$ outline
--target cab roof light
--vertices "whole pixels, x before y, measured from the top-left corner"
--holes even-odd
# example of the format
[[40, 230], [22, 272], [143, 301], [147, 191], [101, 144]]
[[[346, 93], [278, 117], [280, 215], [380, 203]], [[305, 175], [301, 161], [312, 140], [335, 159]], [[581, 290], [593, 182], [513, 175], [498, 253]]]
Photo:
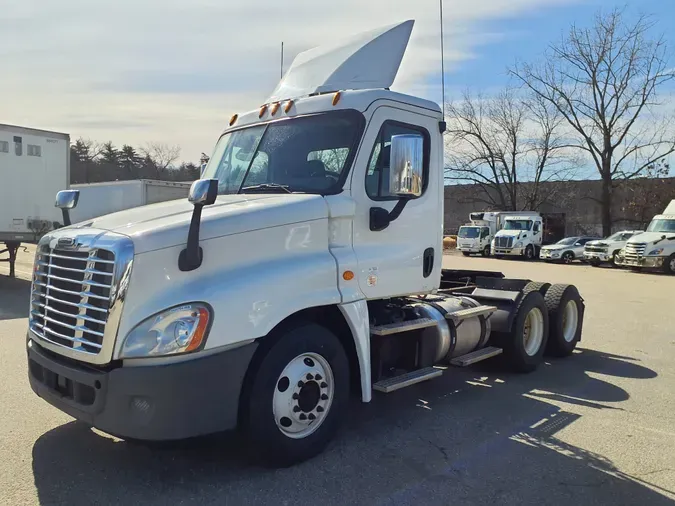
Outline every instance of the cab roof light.
[[233, 126], [235, 122], [236, 122], [238, 118], [238, 114], [234, 114], [230, 119], [229, 124], [229, 126]]
[[262, 117], [265, 113], [267, 109], [267, 104], [265, 104], [261, 106], [259, 112], [259, 118], [263, 118]]

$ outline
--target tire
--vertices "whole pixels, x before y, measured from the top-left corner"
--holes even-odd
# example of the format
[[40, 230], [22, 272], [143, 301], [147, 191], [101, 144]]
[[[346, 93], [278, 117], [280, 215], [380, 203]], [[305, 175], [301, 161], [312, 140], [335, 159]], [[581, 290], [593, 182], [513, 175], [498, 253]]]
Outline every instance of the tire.
[[470, 253], [468, 252], [462, 252], [462, 254], [466, 257], [470, 256]]
[[544, 296], [546, 292], [551, 285], [550, 283], [542, 282], [529, 282], [523, 289], [523, 293], [528, 293], [532, 291], [538, 291]]
[[[536, 289], [524, 295], [518, 306], [511, 331], [503, 342], [506, 360], [510, 367], [517, 372], [526, 373], [534, 371], [542, 361], [547, 344], [549, 321], [548, 312], [543, 295]], [[526, 346], [526, 330], [529, 326], [530, 339], [539, 336], [535, 341], [530, 341]], [[531, 321], [528, 317], [536, 319], [536, 325]]]
[[[347, 410], [350, 384], [348, 359], [340, 340], [326, 328], [313, 323], [299, 322], [277, 334], [269, 336], [270, 342], [255, 358], [252, 371], [247, 378], [247, 384], [242, 394], [240, 426], [254, 461], [268, 467], [286, 467], [311, 458], [322, 452], [335, 435]], [[314, 377], [319, 371], [323, 371], [325, 376]]]
[[575, 258], [574, 254], [570, 251], [568, 251], [562, 254], [561, 261], [562, 259], [563, 263], [570, 264]]
[[666, 274], [674, 275], [675, 273], [675, 254], [671, 254], [665, 262], [663, 267]]
[[483, 257], [489, 257], [490, 255], [490, 246], [488, 245], [483, 249], [481, 253]]
[[547, 355], [559, 357], [570, 356], [581, 338], [584, 308], [582, 300], [575, 285], [555, 284], [550, 286], [545, 295], [545, 300], [549, 316], [549, 337], [546, 350]]
[[532, 245], [528, 245], [525, 250], [524, 257], [525, 255], [525, 259], [529, 261], [533, 259], [535, 255], [534, 247]]
[[600, 262], [596, 260], [589, 260], [588, 264], [589, 263], [592, 267], [598, 267], [600, 266]]
[[616, 262], [616, 257], [619, 251], [619, 250], [615, 251], [614, 251], [610, 260], [610, 263], [613, 268], [619, 268], [622, 266], [619, 266]]

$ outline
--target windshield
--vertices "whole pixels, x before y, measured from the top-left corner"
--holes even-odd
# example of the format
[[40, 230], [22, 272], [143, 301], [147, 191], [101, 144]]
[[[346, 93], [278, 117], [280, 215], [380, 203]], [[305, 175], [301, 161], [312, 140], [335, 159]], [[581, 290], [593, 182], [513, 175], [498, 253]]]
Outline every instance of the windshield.
[[478, 238], [480, 234], [480, 229], [477, 227], [460, 227], [458, 235], [461, 238]]
[[532, 226], [532, 220], [507, 220], [503, 228], [506, 230], [530, 230]]
[[673, 233], [675, 233], [675, 220], [671, 219], [653, 219], [647, 228], [647, 232]]
[[208, 179], [219, 179], [219, 194], [239, 193], [243, 190], [254, 194], [256, 190], [265, 191], [257, 185], [264, 185], [267, 190], [276, 188], [284, 191], [327, 194], [339, 192], [339, 187], [347, 173], [363, 128], [363, 116], [356, 111], [344, 110], [284, 120], [264, 125], [258, 125], [227, 133], [220, 138], [202, 177]]
[[575, 243], [578, 238], [566, 238], [557, 242], [556, 244], [563, 245], [571, 245], [574, 243]]

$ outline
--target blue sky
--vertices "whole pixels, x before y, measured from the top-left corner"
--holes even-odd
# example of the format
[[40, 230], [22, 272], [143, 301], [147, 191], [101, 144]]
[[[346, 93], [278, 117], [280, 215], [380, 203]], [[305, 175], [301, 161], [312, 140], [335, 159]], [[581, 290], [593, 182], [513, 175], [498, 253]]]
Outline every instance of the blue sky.
[[[169, 2], [162, 0], [118, 0], [111, 2], [24, 0], [20, 2], [0, 0], [0, 78], [1, 122], [69, 132], [71, 136], [138, 145], [154, 140], [182, 146], [182, 159], [196, 160], [202, 151], [209, 152], [230, 115], [258, 107], [277, 84], [279, 73], [279, 45], [283, 39], [287, 48], [287, 63], [298, 52], [333, 38], [408, 19], [416, 19], [412, 39], [394, 88], [440, 101], [439, 77], [438, 0], [341, 0], [337, 2], [317, 0], [309, 4], [304, 0], [248, 0], [244, 1], [200, 0]], [[609, 0], [444, 0], [446, 41], [446, 79], [449, 97], [468, 87], [489, 93], [506, 83], [505, 67], [516, 59], [535, 59], [571, 22], [587, 22], [599, 7], [609, 8], [617, 4]], [[671, 46], [675, 52], [675, 0], [643, 0], [630, 2], [629, 13], [640, 9], [658, 15], [661, 30], [672, 30]]]

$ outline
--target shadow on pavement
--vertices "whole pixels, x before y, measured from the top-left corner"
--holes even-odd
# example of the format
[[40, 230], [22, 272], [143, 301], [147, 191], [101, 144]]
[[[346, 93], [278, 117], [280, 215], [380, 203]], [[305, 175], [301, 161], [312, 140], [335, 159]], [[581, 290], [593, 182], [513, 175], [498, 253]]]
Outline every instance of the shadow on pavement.
[[31, 281], [20, 278], [11, 278], [4, 275], [0, 275], [0, 321], [28, 317], [30, 298], [30, 291]]
[[241, 444], [233, 434], [206, 437], [155, 449], [101, 436], [77, 421], [56, 428], [42, 435], [33, 446], [33, 474], [41, 504], [273, 504], [479, 504], [492, 505], [551, 504], [674, 505], [670, 499], [645, 485], [638, 476], [626, 476], [607, 459], [566, 443], [554, 435], [580, 418], [546, 401], [554, 399], [599, 409], [619, 409], [630, 394], [616, 385], [590, 377], [587, 373], [648, 380], [657, 374], [630, 358], [581, 349], [572, 359], [552, 361], [532, 375], [505, 374], [500, 365], [450, 371], [441, 378], [385, 396], [379, 394], [371, 404], [353, 403], [344, 432], [321, 456], [289, 469], [269, 470], [248, 466]]

